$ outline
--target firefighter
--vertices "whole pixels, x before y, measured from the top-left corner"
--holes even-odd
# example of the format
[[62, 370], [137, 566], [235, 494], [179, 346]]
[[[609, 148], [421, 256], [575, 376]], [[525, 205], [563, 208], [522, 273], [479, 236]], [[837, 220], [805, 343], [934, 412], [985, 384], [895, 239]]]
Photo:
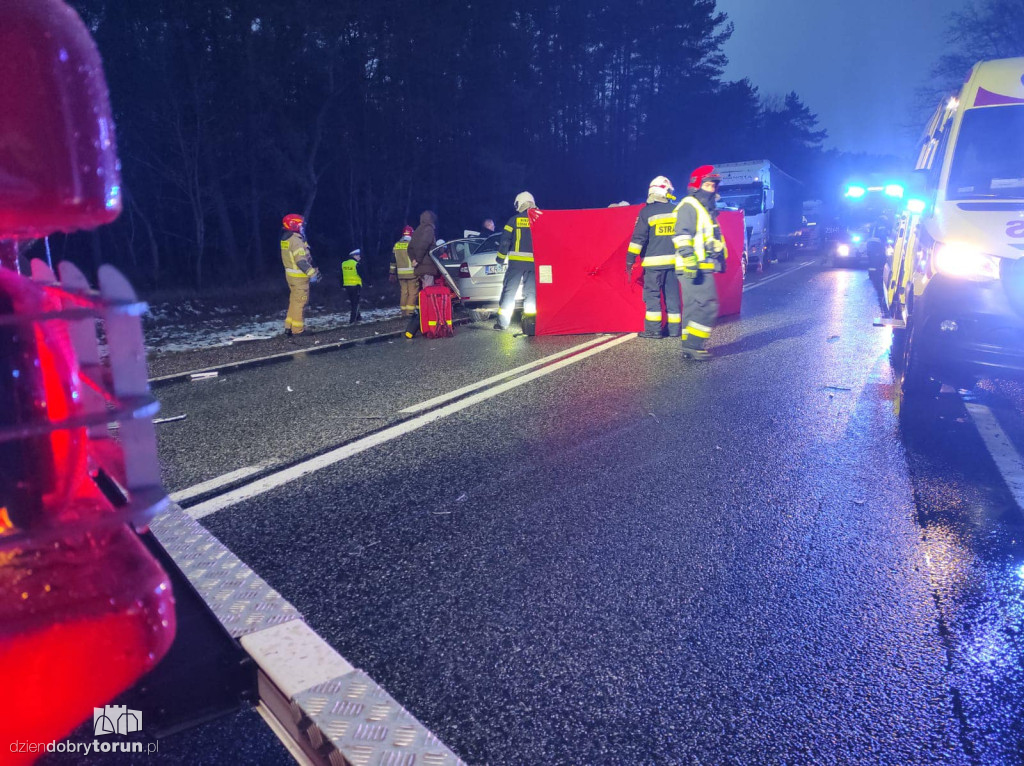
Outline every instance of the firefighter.
[[390, 281], [398, 281], [401, 289], [400, 308], [403, 316], [411, 316], [417, 309], [416, 303], [418, 291], [417, 286], [417, 279], [414, 273], [414, 267], [410, 259], [408, 250], [413, 231], [412, 226], [405, 226], [402, 237], [393, 247], [393, 261], [390, 268]]
[[286, 336], [298, 335], [304, 332], [304, 311], [309, 299], [309, 285], [320, 280], [319, 270], [313, 265], [311, 253], [305, 237], [305, 221], [302, 215], [290, 214], [285, 216], [282, 222], [283, 228], [280, 239], [281, 253], [287, 282], [290, 289], [290, 298], [284, 332]]
[[680, 289], [675, 270], [675, 247], [673, 243], [675, 232], [676, 209], [673, 203], [673, 186], [666, 176], [658, 176], [651, 181], [646, 204], [640, 213], [628, 249], [626, 260], [626, 275], [629, 280], [635, 260], [639, 257], [643, 268], [645, 315], [645, 329], [638, 337], [662, 338], [662, 297], [664, 301], [669, 337], [681, 337], [681, 318]]
[[508, 260], [499, 302], [498, 318], [493, 328], [502, 332], [508, 328], [515, 308], [516, 295], [521, 282], [523, 286], [523, 311], [522, 326], [524, 334], [533, 335], [536, 321], [536, 290], [532, 238], [528, 211], [537, 207], [532, 193], [525, 191], [516, 196], [514, 203], [516, 214], [511, 217], [505, 227], [499, 244], [497, 263], [504, 266]]
[[434, 286], [435, 277], [441, 277], [433, 260], [429, 255], [436, 242], [437, 218], [433, 211], [426, 210], [421, 213], [419, 226], [415, 230], [411, 236], [408, 251], [409, 257], [414, 269], [414, 275], [416, 279], [414, 309], [409, 318], [405, 335], [406, 339], [412, 339], [420, 330], [419, 302], [419, 293], [422, 288]]
[[696, 169], [690, 178], [688, 194], [675, 208], [676, 215], [674, 244], [676, 251], [676, 272], [682, 288], [683, 316], [682, 342], [684, 359], [703, 360], [711, 358], [704, 346], [717, 319], [718, 301], [714, 273], [724, 271], [727, 254], [724, 241], [717, 221], [716, 194], [720, 177], [709, 164]]
[[350, 252], [346, 259], [342, 263], [342, 285], [347, 294], [350, 305], [350, 325], [358, 322], [361, 318], [359, 310], [359, 302], [362, 284], [363, 284], [359, 269], [359, 264], [361, 260], [361, 250], [357, 248]]

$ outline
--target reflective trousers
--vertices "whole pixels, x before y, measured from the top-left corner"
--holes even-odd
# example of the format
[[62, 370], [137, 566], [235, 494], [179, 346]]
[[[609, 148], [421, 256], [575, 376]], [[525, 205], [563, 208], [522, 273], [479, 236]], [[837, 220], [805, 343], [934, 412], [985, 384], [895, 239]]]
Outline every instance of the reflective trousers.
[[286, 330], [290, 329], [293, 334], [301, 334], [304, 330], [304, 310], [309, 300], [309, 278], [290, 275], [285, 275], [290, 291], [290, 300], [285, 322]]
[[409, 278], [399, 278], [401, 291], [400, 306], [402, 315], [409, 316], [417, 311], [417, 302], [419, 287], [419, 280], [415, 277]]
[[665, 311], [667, 316], [668, 337], [681, 337], [681, 304], [679, 280], [672, 268], [654, 270], [649, 268], [644, 270], [643, 294], [645, 305], [645, 335], [660, 335], [662, 327], [662, 296], [664, 296]]
[[515, 309], [515, 302], [520, 283], [523, 285], [523, 315], [524, 331], [535, 322], [536, 312], [536, 289], [534, 263], [525, 261], [508, 261], [499, 302], [498, 321], [503, 329], [508, 327]]
[[683, 309], [682, 314], [682, 343], [684, 348], [703, 349], [717, 320], [718, 312], [718, 295], [713, 274], [709, 272], [699, 272], [695, 280], [680, 275], [679, 280], [682, 290]]
[[[435, 278], [433, 275], [424, 275], [408, 281], [412, 283], [412, 312], [408, 314], [409, 318], [406, 332], [413, 336], [419, 333], [420, 329], [419, 298], [418, 298], [420, 289], [433, 286], [436, 280], [440, 284], [442, 277], [439, 276]], [[406, 288], [403, 281], [403, 295]]]

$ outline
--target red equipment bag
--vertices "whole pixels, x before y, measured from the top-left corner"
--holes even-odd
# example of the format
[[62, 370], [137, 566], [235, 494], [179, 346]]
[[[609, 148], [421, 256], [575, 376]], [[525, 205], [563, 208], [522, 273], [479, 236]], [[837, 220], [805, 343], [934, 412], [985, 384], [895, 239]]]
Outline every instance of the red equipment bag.
[[420, 329], [423, 335], [429, 338], [452, 337], [454, 333], [452, 315], [452, 303], [450, 290], [445, 285], [435, 285], [421, 290], [419, 296]]

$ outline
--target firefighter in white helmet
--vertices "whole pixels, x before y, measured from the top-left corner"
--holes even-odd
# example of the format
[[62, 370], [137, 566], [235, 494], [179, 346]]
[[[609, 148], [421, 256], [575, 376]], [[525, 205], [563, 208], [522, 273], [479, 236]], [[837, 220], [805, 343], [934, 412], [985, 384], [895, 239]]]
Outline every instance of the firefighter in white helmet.
[[502, 265], [507, 263], [499, 305], [498, 319], [493, 328], [502, 331], [508, 329], [515, 307], [516, 295], [521, 282], [523, 287], [523, 332], [528, 335], [534, 335], [536, 319], [536, 290], [533, 247], [529, 216], [528, 211], [537, 207], [533, 195], [525, 191], [516, 196], [514, 203], [516, 212], [505, 225], [499, 245], [497, 263]]
[[626, 257], [626, 273], [629, 280], [636, 259], [640, 257], [644, 272], [645, 329], [638, 337], [651, 338], [661, 338], [663, 334], [662, 325], [662, 299], [664, 299], [667, 334], [671, 337], [679, 337], [681, 333], [681, 310], [680, 287], [675, 271], [675, 247], [673, 243], [676, 215], [672, 194], [673, 186], [666, 176], [658, 176], [650, 182], [647, 203], [639, 214]]

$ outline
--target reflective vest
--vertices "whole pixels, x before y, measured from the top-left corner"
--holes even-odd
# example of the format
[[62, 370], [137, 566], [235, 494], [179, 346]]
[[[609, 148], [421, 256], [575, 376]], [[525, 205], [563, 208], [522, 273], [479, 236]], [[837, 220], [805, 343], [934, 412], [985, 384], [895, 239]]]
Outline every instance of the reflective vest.
[[359, 274], [357, 261], [353, 258], [348, 258], [342, 262], [342, 278], [343, 286], [347, 287], [362, 286], [362, 280]]
[[672, 268], [675, 264], [675, 249], [673, 238], [675, 234], [676, 210], [670, 202], [648, 202], [639, 214], [632, 238], [628, 248], [627, 264], [631, 266], [637, 256], [643, 253], [642, 266], [647, 269], [663, 270]]
[[506, 258], [511, 261], [534, 262], [532, 238], [528, 213], [524, 212], [511, 217], [505, 227], [499, 245], [497, 259], [499, 263], [504, 262]]
[[[719, 228], [708, 211], [698, 200], [691, 196], [686, 196], [675, 208], [677, 229], [681, 231], [672, 240], [677, 252], [675, 266], [677, 273], [683, 270], [683, 258], [692, 253], [684, 252], [688, 248], [696, 255], [701, 270], [713, 270], [713, 264], [708, 261], [708, 256], [723, 253], [727, 258], [727, 252], [724, 241], [721, 237]], [[687, 224], [683, 222], [686, 213], [680, 211], [685, 204], [693, 209], [696, 221], [693, 232], [689, 233]]]
[[296, 232], [291, 232], [288, 237], [283, 237], [280, 244], [282, 259], [286, 275], [308, 278], [313, 270], [312, 260], [308, 245], [302, 236]]
[[395, 244], [393, 249], [394, 261], [391, 268], [391, 273], [396, 275], [401, 279], [411, 279], [415, 278], [414, 269], [408, 252], [409, 246], [409, 239], [404, 238]]

